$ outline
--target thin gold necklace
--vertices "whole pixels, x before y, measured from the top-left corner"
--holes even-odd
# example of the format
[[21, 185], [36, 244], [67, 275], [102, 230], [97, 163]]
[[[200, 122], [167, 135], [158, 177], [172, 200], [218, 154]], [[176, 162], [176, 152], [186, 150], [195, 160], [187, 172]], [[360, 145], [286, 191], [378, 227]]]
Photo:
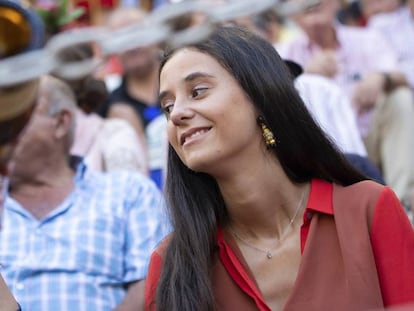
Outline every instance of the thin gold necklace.
[[[255, 250], [266, 254], [267, 259], [272, 259], [273, 255], [272, 253], [275, 249], [267, 249], [269, 250], [259, 248], [249, 242], [243, 238], [238, 235], [230, 226], [228, 229], [233, 236], [241, 242], [247, 246]], [[279, 245], [283, 240], [292, 226], [303, 202], [304, 196], [305, 198], [306, 189], [305, 189], [302, 194], [300, 199], [297, 205], [295, 212], [293, 216], [290, 220], [289, 223], [283, 232], [280, 238], [276, 240]]]

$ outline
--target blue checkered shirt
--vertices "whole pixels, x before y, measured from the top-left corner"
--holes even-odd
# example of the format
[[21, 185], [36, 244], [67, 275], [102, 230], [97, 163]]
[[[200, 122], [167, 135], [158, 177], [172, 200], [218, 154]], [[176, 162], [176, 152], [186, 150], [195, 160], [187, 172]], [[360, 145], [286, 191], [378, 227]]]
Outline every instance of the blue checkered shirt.
[[6, 199], [3, 223], [3, 229], [0, 233], [0, 271], [24, 311], [87, 311], [113, 310], [121, 301], [126, 293], [125, 284], [145, 278], [151, 252], [162, 238], [169, 232], [169, 226], [165, 215], [165, 205], [162, 195], [151, 181], [138, 173], [124, 172], [105, 174], [84, 172], [84, 166], [80, 166], [75, 181], [76, 185], [74, 190], [61, 204], [42, 220], [37, 220], [16, 201], [9, 197]]

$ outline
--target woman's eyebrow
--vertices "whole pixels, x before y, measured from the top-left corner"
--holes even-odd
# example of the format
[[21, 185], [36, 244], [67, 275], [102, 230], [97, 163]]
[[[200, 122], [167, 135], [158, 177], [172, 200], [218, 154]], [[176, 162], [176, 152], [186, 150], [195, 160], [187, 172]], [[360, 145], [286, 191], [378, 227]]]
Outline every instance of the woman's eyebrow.
[[185, 77], [184, 80], [185, 82], [192, 81], [198, 78], [206, 78], [204, 77], [211, 78], [215, 78], [212, 75], [204, 72], [193, 72]]
[[[194, 72], [186, 76], [183, 80], [185, 82], [190, 82], [195, 80], [199, 78], [215, 78], [214, 76], [205, 72], [203, 72], [197, 71], [199, 72]], [[160, 103], [167, 95], [168, 97], [169, 92], [170, 91], [166, 90], [159, 93], [158, 100]]]

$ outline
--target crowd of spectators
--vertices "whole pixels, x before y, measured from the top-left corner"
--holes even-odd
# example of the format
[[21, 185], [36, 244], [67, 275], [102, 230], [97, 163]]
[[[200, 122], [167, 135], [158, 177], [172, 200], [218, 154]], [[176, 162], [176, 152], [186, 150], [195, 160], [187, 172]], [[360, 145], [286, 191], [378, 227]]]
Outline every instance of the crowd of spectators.
[[[164, 194], [168, 147], [166, 135], [166, 122], [158, 98], [160, 60], [163, 46], [151, 45], [130, 50], [114, 55], [87, 77], [76, 80], [64, 79], [58, 75], [39, 77], [39, 89], [32, 118], [20, 139], [10, 165], [10, 187], [4, 203], [5, 212], [0, 237], [0, 273], [23, 310], [140, 310], [144, 308], [144, 285], [151, 253], [171, 230]], [[229, 21], [261, 36], [270, 42], [287, 64], [298, 92], [312, 116], [352, 165], [377, 182], [390, 186], [404, 207], [411, 221], [414, 202], [414, 0], [360, 0], [354, 1], [322, 0], [287, 18], [270, 11]], [[140, 7], [140, 1], [124, 0], [103, 19], [104, 25], [112, 30], [143, 22], [149, 12]], [[68, 51], [62, 56], [69, 60], [99, 56], [99, 48], [84, 45]], [[153, 10], [165, 5], [168, 1], [153, 1]], [[194, 16], [185, 22], [190, 27], [199, 21]], [[212, 1], [216, 6], [221, 1]]]

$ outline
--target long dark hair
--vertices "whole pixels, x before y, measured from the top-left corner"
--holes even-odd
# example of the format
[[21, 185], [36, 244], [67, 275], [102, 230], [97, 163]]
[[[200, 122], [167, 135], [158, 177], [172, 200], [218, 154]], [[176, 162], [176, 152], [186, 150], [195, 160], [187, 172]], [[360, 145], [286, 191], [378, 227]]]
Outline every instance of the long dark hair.
[[[294, 182], [299, 183], [309, 181], [313, 178], [318, 178], [343, 185], [349, 185], [367, 178], [353, 168], [328, 139], [310, 115], [294, 86], [293, 81], [286, 66], [271, 44], [256, 35], [235, 27], [223, 27], [218, 29], [206, 40], [190, 47], [214, 57], [238, 82], [244, 91], [249, 96], [260, 115], [264, 116], [268, 126], [277, 138], [277, 145], [273, 151], [288, 177]], [[158, 310], [178, 311], [211, 310], [215, 309], [210, 280], [210, 273], [216, 248], [216, 232], [218, 227], [224, 225], [227, 220], [227, 213], [222, 196], [214, 179], [207, 174], [193, 172], [185, 166], [171, 146], [169, 147], [168, 171], [166, 182], [166, 193], [173, 224], [174, 232], [167, 249], [162, 271], [158, 286], [155, 304]], [[167, 53], [161, 65], [161, 70], [175, 52], [171, 51]]]

